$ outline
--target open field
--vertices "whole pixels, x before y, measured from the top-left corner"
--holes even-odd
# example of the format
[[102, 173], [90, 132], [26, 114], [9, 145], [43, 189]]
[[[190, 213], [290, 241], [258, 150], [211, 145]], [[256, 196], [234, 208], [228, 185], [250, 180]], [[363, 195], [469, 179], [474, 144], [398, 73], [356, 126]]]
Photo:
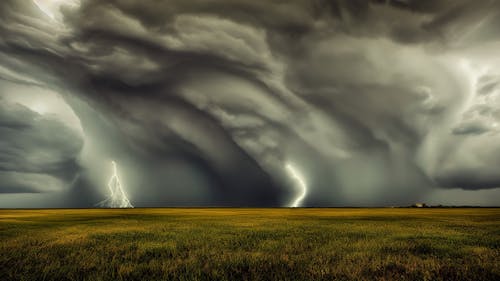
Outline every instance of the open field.
[[224, 209], [152, 209], [30, 210], [0, 210], [0, 280], [261, 280], [500, 280], [500, 209]]

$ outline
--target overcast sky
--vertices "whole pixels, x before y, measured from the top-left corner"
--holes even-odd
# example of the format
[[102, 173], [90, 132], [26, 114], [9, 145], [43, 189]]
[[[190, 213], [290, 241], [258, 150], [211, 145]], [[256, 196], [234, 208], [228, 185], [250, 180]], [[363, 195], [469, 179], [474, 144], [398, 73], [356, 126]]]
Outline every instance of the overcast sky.
[[112, 174], [111, 160], [115, 161], [123, 188], [133, 206], [291, 206], [299, 199], [299, 206], [372, 206], [405, 205], [415, 203], [469, 205], [500, 205], [500, 1], [438, 0], [305, 0], [283, 1], [227, 0], [132, 1], [128, 0], [1, 0], [0, 5], [0, 207], [92, 207], [109, 195], [107, 184]]

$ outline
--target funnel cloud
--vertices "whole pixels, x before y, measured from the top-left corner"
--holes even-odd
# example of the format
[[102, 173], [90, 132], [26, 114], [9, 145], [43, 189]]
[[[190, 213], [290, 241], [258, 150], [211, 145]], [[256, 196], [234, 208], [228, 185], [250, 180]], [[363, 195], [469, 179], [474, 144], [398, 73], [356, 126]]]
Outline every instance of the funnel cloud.
[[108, 205], [132, 207], [173, 206], [230, 206], [253, 207], [288, 206], [371, 206], [408, 205], [417, 202], [451, 205], [500, 205], [500, 175], [500, 1], [432, 0], [407, 1], [341, 0], [248, 1], [244, 0], [185, 1], [3, 0], [0, 8], [0, 207], [91, 207], [109, 196], [109, 158], [118, 162], [119, 178], [114, 176], [113, 193], [124, 194]]

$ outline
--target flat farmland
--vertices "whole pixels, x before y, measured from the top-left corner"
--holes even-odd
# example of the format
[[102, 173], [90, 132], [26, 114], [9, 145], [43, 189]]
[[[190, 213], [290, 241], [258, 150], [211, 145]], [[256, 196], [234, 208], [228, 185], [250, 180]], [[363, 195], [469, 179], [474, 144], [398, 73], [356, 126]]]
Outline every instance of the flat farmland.
[[149, 209], [76, 209], [0, 210], [0, 280], [242, 280], [500, 280], [500, 208], [407, 209], [403, 208], [304, 208], [253, 209], [231, 208], [153, 208]]

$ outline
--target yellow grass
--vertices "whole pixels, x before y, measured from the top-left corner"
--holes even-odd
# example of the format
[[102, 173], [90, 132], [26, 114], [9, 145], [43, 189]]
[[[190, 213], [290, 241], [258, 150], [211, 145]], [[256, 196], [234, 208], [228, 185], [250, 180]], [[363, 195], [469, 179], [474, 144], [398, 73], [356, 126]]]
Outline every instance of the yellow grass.
[[401, 209], [395, 208], [363, 209], [173, 209], [88, 209], [62, 210], [0, 210], [0, 280], [500, 280], [500, 209]]

